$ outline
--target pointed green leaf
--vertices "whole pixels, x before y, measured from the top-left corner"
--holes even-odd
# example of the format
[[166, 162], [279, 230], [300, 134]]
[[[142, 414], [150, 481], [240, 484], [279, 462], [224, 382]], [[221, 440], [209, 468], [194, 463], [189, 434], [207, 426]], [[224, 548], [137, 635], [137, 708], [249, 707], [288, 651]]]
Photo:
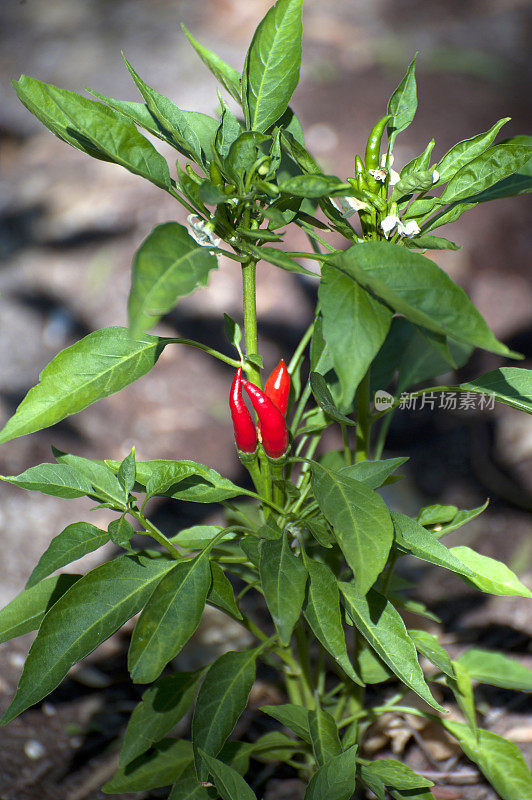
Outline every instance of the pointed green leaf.
[[257, 800], [256, 795], [237, 771], [230, 766], [209, 755], [199, 747], [198, 751], [204, 763], [207, 765], [208, 771], [212, 776], [216, 787], [222, 800]]
[[323, 646], [341, 667], [351, 680], [362, 686], [362, 682], [352, 666], [348, 656], [341, 616], [339, 591], [336, 579], [327, 565], [312, 559], [307, 558], [305, 563], [309, 574], [309, 581], [307, 597], [304, 609], [305, 616], [314, 634]]
[[468, 582], [473, 584], [482, 591], [499, 596], [520, 596], [532, 598], [532, 592], [520, 582], [516, 575], [502, 562], [480, 554], [466, 546], [454, 546], [448, 550], [473, 571], [473, 576], [468, 578]]
[[475, 158], [483, 153], [491, 144], [499, 131], [511, 118], [502, 118], [487, 131], [460, 142], [453, 146], [442, 158], [435, 166], [439, 175], [438, 184], [446, 182], [452, 177], [464, 166]]
[[117, 546], [125, 549], [129, 551], [131, 550], [130, 541], [135, 532], [130, 522], [122, 515], [121, 517], [110, 522], [108, 526], [108, 530], [111, 541]]
[[433, 533], [439, 538], [461, 527], [481, 514], [487, 507], [489, 503], [489, 499], [487, 499], [484, 504], [476, 508], [469, 510], [458, 510], [450, 521], [442, 525], [441, 529], [437, 531], [433, 529]]
[[135, 483], [136, 474], [135, 461], [135, 448], [133, 447], [130, 453], [125, 457], [120, 465], [117, 476], [120, 486], [123, 488], [126, 499], [132, 491]]
[[0, 643], [2, 643], [37, 629], [40, 625], [44, 616], [57, 600], [82, 576], [79, 575], [64, 574], [47, 578], [25, 589], [4, 607], [0, 611]]
[[[191, 550], [202, 550], [209, 545], [213, 538], [219, 534], [223, 530], [220, 526], [214, 525], [197, 525], [182, 530], [170, 539], [172, 543]], [[237, 533], [229, 531], [223, 538], [223, 542], [237, 537]]]
[[433, 786], [433, 782], [416, 773], [409, 767], [396, 759], [384, 758], [378, 758], [370, 763], [360, 765], [360, 772], [362, 780], [370, 784], [372, 780], [378, 779], [386, 786], [401, 790], [414, 789]]
[[190, 764], [193, 758], [192, 747], [189, 741], [166, 738], [156, 744], [152, 750], [142, 755], [124, 767], [120, 767], [111, 780], [103, 786], [102, 791], [108, 794], [117, 794], [129, 792], [144, 792], [160, 787], [169, 785], [176, 781], [179, 777]]
[[48, 365], [39, 376], [40, 382], [30, 390], [17, 409], [15, 414], [0, 432], [0, 443], [49, 427], [65, 418], [82, 410], [94, 402], [118, 391], [144, 375], [155, 365], [167, 341], [148, 334], [132, 339], [127, 328], [111, 327], [96, 331], [59, 353]]
[[504, 367], [483, 375], [472, 381], [462, 384], [457, 388], [461, 391], [470, 391], [487, 395], [494, 394], [496, 401], [532, 414], [532, 369]]
[[210, 666], [197, 697], [192, 723], [192, 738], [195, 750], [196, 766], [200, 780], [204, 778], [207, 771], [205, 763], [198, 753], [199, 748], [211, 755], [216, 756], [232, 731], [245, 707], [255, 679], [257, 649], [245, 651], [225, 653]]
[[403, 79], [392, 95], [388, 103], [387, 112], [395, 117], [388, 124], [389, 151], [391, 152], [396, 136], [410, 125], [414, 118], [417, 107], [417, 93], [415, 75], [415, 67], [416, 57], [412, 60]]
[[499, 795], [502, 800], [521, 800], [532, 795], [532, 776], [517, 745], [490, 731], [478, 729], [478, 741], [474, 733], [467, 725], [442, 718], [441, 722], [445, 729], [456, 738], [465, 754], [476, 764]]
[[316, 400], [325, 413], [334, 420], [338, 422], [342, 425], [353, 426], [357, 424], [351, 419], [340, 413], [335, 404], [332, 396], [324, 377], [319, 372], [311, 372], [310, 377], [311, 386], [313, 394]]
[[218, 266], [217, 258], [205, 247], [200, 246], [189, 234], [185, 227], [175, 222], [170, 222], [156, 226], [140, 246], [133, 261], [132, 281], [128, 304], [128, 318], [132, 336], [136, 337], [157, 323], [161, 317], [173, 308], [180, 297], [186, 296], [200, 286], [206, 286], [210, 271]]
[[476, 648], [471, 648], [463, 653], [458, 659], [458, 663], [467, 670], [472, 679], [485, 684], [513, 690], [532, 692], [532, 670], [524, 665], [502, 653]]
[[219, 608], [234, 618], [240, 620], [244, 619], [236, 603], [232, 584], [226, 576], [221, 566], [213, 560], [210, 565], [212, 582], [207, 598], [207, 602]]
[[327, 763], [333, 758], [342, 752], [342, 747], [340, 741], [337, 725], [334, 719], [330, 713], [318, 707], [308, 712], [308, 725], [314, 753], [317, 765], [321, 766]]
[[505, 178], [516, 172], [527, 163], [532, 156], [532, 143], [510, 142], [491, 146], [483, 153], [462, 167], [449, 182], [439, 199], [440, 204], [453, 203], [471, 198]]
[[211, 796], [208, 792], [208, 789], [203, 787], [198, 780], [194, 764], [190, 764], [183, 772], [174, 784], [167, 800], [211, 800]]
[[430, 563], [436, 564], [452, 571], [470, 578], [474, 577], [474, 572], [458, 558], [429, 531], [424, 528], [419, 522], [405, 515], [392, 511], [391, 516], [394, 524], [396, 544], [404, 551]]
[[355, 755], [357, 746], [353, 745], [349, 749], [332, 759], [318, 770], [312, 777], [305, 794], [305, 800], [349, 800], [354, 793], [356, 780], [356, 764]]
[[383, 485], [386, 481], [398, 468], [409, 460], [408, 457], [398, 457], [396, 458], [384, 459], [376, 461], [367, 460], [358, 462], [349, 466], [345, 466], [340, 469], [341, 473], [353, 478], [363, 483], [371, 489], [376, 489]]
[[440, 334], [448, 335], [459, 341], [505, 355], [513, 355], [506, 346], [498, 342], [463, 290], [452, 281], [434, 262], [400, 245], [387, 242], [365, 242], [350, 248], [342, 254], [331, 257], [331, 262], [340, 270], [374, 293], [399, 313], [403, 314], [413, 323]]
[[63, 452], [52, 446], [53, 453], [59, 464], [67, 466], [81, 475], [85, 475], [92, 485], [92, 494], [102, 501], [122, 510], [126, 508], [127, 498], [123, 489], [114, 473], [105, 465], [93, 460]]
[[260, 259], [279, 267], [284, 270], [298, 274], [304, 274], [319, 279], [319, 275], [308, 270], [300, 265], [290, 256], [285, 252], [276, 248], [267, 246], [257, 247], [251, 245], [248, 249]]
[[302, 706], [295, 705], [287, 702], [287, 704], [271, 705], [262, 706], [260, 710], [275, 719], [283, 725], [289, 728], [304, 741], [311, 744], [311, 741], [308, 722], [308, 710]]
[[292, 95], [298, 83], [302, 52], [302, 12], [303, 0], [277, 0], [257, 27], [246, 57], [242, 78], [243, 107], [248, 129], [264, 132], [280, 118], [286, 111]]
[[331, 195], [345, 195], [349, 196], [353, 195], [354, 191], [353, 187], [349, 184], [332, 175], [313, 174], [295, 176], [286, 179], [279, 184], [279, 188], [281, 192], [298, 197], [309, 198], [318, 198], [327, 197]]
[[66, 527], [61, 533], [54, 537], [32, 572], [26, 584], [27, 590], [56, 570], [72, 562], [97, 549], [109, 541], [109, 534], [86, 522], [76, 522]]
[[364, 484], [339, 472], [331, 471], [314, 462], [312, 466], [312, 487], [317, 501], [324, 515], [332, 525], [335, 537], [349, 565], [353, 571], [357, 589], [362, 593], [367, 592], [385, 566], [393, 539], [393, 524], [383, 499]]
[[13, 81], [14, 88], [24, 105], [50, 130], [69, 144], [94, 157], [121, 165], [133, 173], [144, 177], [162, 189], [170, 188], [170, 176], [167, 162], [127, 118], [101, 103], [86, 98], [76, 93], [43, 83], [33, 78], [22, 75], [19, 81]]
[[280, 637], [283, 644], [288, 645], [294, 628], [299, 618], [305, 594], [305, 589], [307, 578], [307, 572], [302, 560], [294, 554], [290, 548], [287, 535], [283, 534], [282, 539], [270, 540], [263, 540], [260, 544], [260, 551], [259, 572], [265, 599]]
[[418, 660], [415, 646], [408, 634], [401, 618], [391, 602], [374, 590], [370, 591], [366, 597], [360, 595], [350, 583], [340, 582], [339, 587], [345, 599], [347, 611], [358, 629], [378, 655], [400, 679], [431, 706], [439, 711], [445, 711], [433, 698], [426, 683]]
[[120, 755], [119, 766], [124, 767], [145, 752], [168, 733], [187, 712], [193, 701], [200, 680], [204, 670], [189, 671], [164, 676], [145, 692], [140, 703], [135, 707], [128, 722]]
[[432, 236], [422, 236], [411, 238], [405, 242], [406, 246], [410, 248], [426, 250], [426, 249], [441, 250], [447, 250], [456, 251], [461, 249], [461, 246], [453, 242], [442, 237]]
[[134, 556], [125, 555], [99, 566], [77, 581], [50, 609], [43, 620], [38, 634], [29, 651], [15, 697], [2, 719], [3, 725], [45, 697], [58, 686], [73, 665], [86, 656], [140, 610], [152, 592], [155, 585], [174, 563], [166, 558], [154, 559], [138, 554]]
[[211, 581], [211, 575], [207, 553], [203, 553], [196, 558], [178, 563], [159, 583], [142, 611], [134, 629], [128, 655], [128, 667], [134, 683], [147, 683], [156, 679], [169, 661], [175, 657], [193, 634], [200, 622]]
[[409, 629], [408, 633], [410, 637], [414, 642], [416, 649], [441, 671], [451, 678], [455, 675], [452, 662], [447, 652], [439, 643], [437, 637], [423, 630]]
[[181, 27], [190, 43], [201, 59], [220, 83], [233, 97], [241, 105], [241, 89], [240, 85], [241, 81], [239, 73], [215, 54], [211, 51], [199, 44], [192, 36], [183, 24]]
[[436, 141], [433, 138], [428, 144], [424, 151], [405, 165], [400, 171], [401, 178], [407, 177], [408, 175], [418, 171], [428, 169], [430, 162], [430, 157]]
[[0, 479], [31, 491], [39, 491], [46, 494], [67, 499], [71, 499], [94, 493], [92, 483], [84, 473], [80, 472], [77, 468], [62, 464], [43, 463], [29, 469], [17, 476], [0, 476]]

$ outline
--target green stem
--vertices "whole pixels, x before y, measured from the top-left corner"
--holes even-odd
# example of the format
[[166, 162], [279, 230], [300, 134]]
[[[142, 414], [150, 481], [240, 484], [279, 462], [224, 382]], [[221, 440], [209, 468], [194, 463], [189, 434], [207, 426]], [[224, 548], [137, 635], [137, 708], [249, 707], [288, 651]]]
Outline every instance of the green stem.
[[300, 681], [301, 691], [303, 697], [307, 708], [313, 709], [316, 705], [314, 695], [312, 675], [309, 654], [309, 643], [304, 629], [301, 623], [295, 628], [295, 637], [297, 654], [301, 669]]
[[129, 512], [135, 519], [141, 523], [147, 532], [173, 556], [177, 560], [182, 560], [183, 557], [179, 551], [161, 531], [154, 525], [140, 512], [130, 508]]
[[308, 343], [312, 337], [314, 328], [314, 320], [308, 327], [298, 345], [287, 368], [290, 375], [292, 375], [301, 360]]
[[352, 455], [349, 443], [348, 431], [346, 425], [341, 423], [342, 436], [344, 448], [344, 458], [346, 466], [350, 466], [352, 463]]
[[298, 427], [306, 405], [310, 396], [311, 392], [311, 388], [310, 381], [308, 381], [303, 392], [301, 396], [292, 421], [291, 426], [291, 433], [295, 436]]
[[[248, 356], [254, 355], [258, 355], [258, 338], [256, 304], [256, 261], [251, 258], [248, 262], [242, 265], [243, 293], [243, 302], [245, 333], [246, 351]], [[260, 388], [262, 387], [260, 373], [258, 368], [252, 364], [248, 362], [247, 371], [249, 380]]]
[[357, 462], [369, 459], [370, 436], [371, 424], [369, 409], [370, 399], [370, 368], [368, 370], [358, 387], [356, 395], [356, 417], [357, 421], [356, 434], [356, 450], [355, 461]]
[[183, 338], [168, 338], [163, 340], [165, 343], [174, 344], [185, 344], [205, 352], [223, 362], [237, 369], [241, 365], [240, 362], [223, 354], [216, 350], [194, 340]]

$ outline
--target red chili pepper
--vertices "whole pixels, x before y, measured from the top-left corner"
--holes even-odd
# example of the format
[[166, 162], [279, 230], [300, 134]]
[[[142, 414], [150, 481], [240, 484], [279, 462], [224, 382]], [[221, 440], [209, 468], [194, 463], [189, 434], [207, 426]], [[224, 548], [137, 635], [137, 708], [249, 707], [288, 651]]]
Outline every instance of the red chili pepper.
[[256, 428], [250, 413], [245, 404], [242, 394], [242, 368], [239, 367], [232, 382], [229, 403], [233, 423], [235, 440], [237, 447], [241, 452], [248, 453], [252, 453], [256, 450], [258, 439]]
[[280, 410], [264, 392], [253, 384], [244, 379], [242, 385], [249, 397], [253, 407], [257, 414], [260, 437], [264, 450], [269, 457], [275, 459], [280, 458], [288, 448], [288, 434], [284, 417]]
[[266, 383], [264, 392], [269, 399], [274, 403], [284, 416], [286, 415], [290, 389], [290, 377], [285, 363], [282, 358], [278, 365], [272, 372]]

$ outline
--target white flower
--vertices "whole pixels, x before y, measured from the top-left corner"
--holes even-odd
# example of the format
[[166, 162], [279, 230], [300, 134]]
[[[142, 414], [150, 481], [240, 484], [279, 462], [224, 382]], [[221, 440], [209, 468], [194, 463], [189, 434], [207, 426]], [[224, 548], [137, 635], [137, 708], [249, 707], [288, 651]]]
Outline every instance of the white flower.
[[440, 178], [440, 176], [439, 172], [435, 169], [434, 168], [432, 175], [432, 180], [434, 184], [438, 182]]
[[388, 239], [390, 234], [398, 225], [402, 225], [398, 216], [394, 215], [387, 215], [381, 222], [381, 228], [383, 231], [386, 239]]
[[410, 220], [405, 223], [407, 224], [400, 223], [398, 227], [399, 232], [404, 235], [408, 237], [414, 236], [420, 233], [420, 228], [418, 224], [415, 220]]
[[347, 218], [358, 212], [367, 208], [368, 204], [354, 197], [348, 196], [347, 197], [329, 198], [332, 204], [341, 212], [343, 217]]
[[212, 223], [207, 222], [196, 215], [192, 214], [187, 217], [187, 221], [189, 225], [189, 230], [190, 234], [201, 247], [209, 244], [217, 247], [221, 240], [214, 235]]
[[386, 168], [387, 164], [391, 167], [392, 167], [394, 162], [394, 156], [390, 152], [389, 157], [386, 153], [381, 156], [381, 160], [380, 164], [382, 168]]
[[385, 169], [371, 169], [367, 171], [375, 180], [379, 182], [384, 183], [386, 179], [387, 173]]
[[390, 173], [389, 186], [392, 187], [398, 183], [400, 179], [400, 175], [395, 170], [391, 169], [390, 168]]

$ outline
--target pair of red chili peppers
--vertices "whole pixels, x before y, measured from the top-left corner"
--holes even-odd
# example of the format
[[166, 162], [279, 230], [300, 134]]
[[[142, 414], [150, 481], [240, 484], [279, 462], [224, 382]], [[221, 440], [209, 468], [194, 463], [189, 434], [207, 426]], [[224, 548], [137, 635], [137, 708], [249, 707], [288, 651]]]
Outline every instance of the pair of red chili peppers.
[[[264, 392], [256, 386], [242, 377], [242, 367], [238, 369], [232, 383], [229, 402], [234, 429], [235, 440], [238, 450], [244, 453], [255, 453], [259, 438], [266, 454], [271, 458], [276, 459], [284, 455], [288, 446], [288, 435], [285, 418], [290, 390], [290, 378], [285, 362], [281, 360], [268, 379]], [[246, 391], [258, 418], [258, 425], [255, 424], [242, 396], [242, 387]]]

